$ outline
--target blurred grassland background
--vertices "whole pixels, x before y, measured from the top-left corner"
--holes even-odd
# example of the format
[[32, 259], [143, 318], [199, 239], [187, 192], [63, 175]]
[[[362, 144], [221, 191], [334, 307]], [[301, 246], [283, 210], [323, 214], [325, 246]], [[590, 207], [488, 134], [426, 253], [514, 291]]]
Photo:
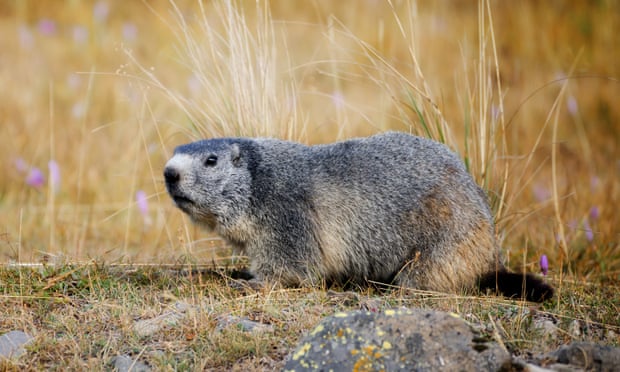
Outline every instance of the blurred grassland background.
[[175, 145], [210, 136], [273, 136], [311, 143], [322, 143], [394, 129], [441, 138], [462, 155], [477, 180], [487, 190], [497, 216], [498, 234], [512, 268], [538, 271], [538, 257], [548, 255], [551, 275], [569, 273], [580, 280], [620, 282], [620, 150], [620, 2], [616, 1], [391, 1], [326, 0], [253, 2], [133, 1], [0, 1], [0, 173], [0, 262], [82, 262], [93, 260], [114, 263], [211, 263], [227, 256], [221, 241], [191, 225], [172, 205], [165, 192], [161, 172]]

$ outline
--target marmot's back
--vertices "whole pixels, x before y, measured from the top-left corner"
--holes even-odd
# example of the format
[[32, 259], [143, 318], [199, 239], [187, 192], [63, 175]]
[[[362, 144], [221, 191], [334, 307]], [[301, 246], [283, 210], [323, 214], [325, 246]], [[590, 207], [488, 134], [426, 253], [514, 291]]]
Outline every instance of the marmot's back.
[[[484, 194], [466, 171], [460, 159], [444, 145], [429, 140], [400, 133], [387, 133], [363, 139], [356, 139], [329, 145], [312, 147], [311, 175], [314, 194], [312, 199], [317, 211], [317, 224], [324, 260], [334, 272], [346, 267], [344, 279], [360, 282], [370, 278], [377, 281], [388, 281], [395, 278], [400, 282], [417, 288], [454, 291], [460, 287], [473, 286], [477, 277], [490, 270], [497, 258], [497, 249], [494, 238], [492, 219]], [[469, 244], [474, 231], [477, 239], [475, 250], [483, 253], [478, 255], [466, 253], [467, 260], [481, 262], [467, 264], [457, 255], [459, 246]], [[452, 278], [435, 278], [437, 272], [442, 272]], [[411, 262], [406, 272], [401, 272], [405, 262]], [[423, 276], [428, 277], [421, 282], [418, 278]]]
[[[473, 287], [490, 272], [503, 271], [494, 235], [493, 221], [485, 195], [466, 171], [460, 159], [445, 146], [433, 141], [400, 133], [386, 133], [366, 138], [356, 139], [325, 145], [307, 146], [291, 142], [271, 139], [228, 138], [202, 141], [177, 148], [165, 171], [167, 188], [177, 205], [197, 222], [215, 230], [235, 247], [245, 252], [251, 260], [251, 270], [258, 279], [279, 281], [289, 284], [320, 280], [362, 283], [368, 281], [391, 282], [414, 288], [452, 292]], [[540, 291], [550, 292], [551, 288], [530, 277], [530, 282], [538, 285], [538, 299], [544, 298]]]

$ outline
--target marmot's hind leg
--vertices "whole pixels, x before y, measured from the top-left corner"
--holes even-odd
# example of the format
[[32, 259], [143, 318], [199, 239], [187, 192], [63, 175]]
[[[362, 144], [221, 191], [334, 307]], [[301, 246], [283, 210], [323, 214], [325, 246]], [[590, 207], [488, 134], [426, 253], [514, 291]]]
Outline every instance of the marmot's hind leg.
[[481, 220], [476, 227], [467, 232], [458, 243], [442, 247], [433, 247], [433, 253], [429, 258], [419, 254], [413, 253], [413, 258], [408, 261], [396, 276], [396, 283], [404, 287], [426, 290], [454, 293], [460, 293], [464, 290], [470, 290], [478, 287], [480, 277], [488, 272], [503, 269], [499, 259], [499, 255], [491, 227], [488, 222]]

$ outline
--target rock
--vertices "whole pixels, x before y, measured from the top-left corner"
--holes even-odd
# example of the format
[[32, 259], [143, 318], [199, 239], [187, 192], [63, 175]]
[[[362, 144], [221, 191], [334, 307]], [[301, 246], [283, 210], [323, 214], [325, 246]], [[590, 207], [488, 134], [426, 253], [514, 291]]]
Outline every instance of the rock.
[[142, 362], [133, 360], [130, 356], [124, 355], [120, 355], [112, 358], [110, 362], [114, 369], [119, 372], [150, 372], [151, 368]]
[[257, 322], [245, 318], [229, 315], [222, 315], [217, 317], [217, 330], [220, 331], [231, 326], [235, 326], [238, 329], [245, 332], [269, 332], [273, 331], [273, 327], [271, 325]]
[[6, 359], [17, 358], [25, 352], [24, 346], [31, 341], [33, 337], [22, 331], [11, 331], [0, 336], [0, 358], [8, 358]]
[[569, 329], [569, 333], [576, 339], [578, 339], [581, 335], [581, 325], [579, 320], [575, 319], [570, 324]]
[[174, 303], [173, 310], [172, 310], [154, 318], [137, 321], [134, 325], [134, 332], [141, 337], [149, 336], [159, 331], [166, 326], [172, 326], [185, 317], [187, 312], [191, 307], [190, 305], [183, 302]]
[[[512, 369], [515, 370], [519, 371], [521, 370], [527, 372], [555, 372], [558, 370], [543, 368], [532, 364], [526, 363], [524, 365], [522, 369]], [[561, 371], [564, 372], [569, 372], [567, 371]]]
[[419, 309], [400, 309], [381, 312], [355, 311], [336, 314], [325, 319], [301, 341], [296, 349], [289, 357], [284, 369], [288, 371], [333, 370], [337, 371], [356, 370], [446, 370], [495, 371], [504, 366], [510, 366], [511, 355], [496, 343], [488, 342], [474, 333], [469, 325], [455, 314]]
[[558, 333], [559, 329], [553, 320], [542, 318], [535, 318], [533, 324], [533, 328], [540, 330], [545, 337], [550, 338], [554, 338]]
[[556, 359], [558, 363], [587, 370], [598, 371], [616, 371], [620, 370], [620, 348], [610, 346], [598, 345], [593, 343], [583, 342], [576, 342], [563, 346], [557, 350], [549, 354], [549, 356]]

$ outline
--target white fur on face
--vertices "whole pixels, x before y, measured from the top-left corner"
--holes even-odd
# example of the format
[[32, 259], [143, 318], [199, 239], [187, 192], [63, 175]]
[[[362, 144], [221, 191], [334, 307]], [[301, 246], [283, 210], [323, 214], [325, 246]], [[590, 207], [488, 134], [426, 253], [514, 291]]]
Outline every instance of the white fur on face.
[[191, 171], [194, 159], [191, 155], [185, 154], [175, 154], [166, 164], [165, 168], [171, 168], [177, 170], [182, 179], [185, 174]]

